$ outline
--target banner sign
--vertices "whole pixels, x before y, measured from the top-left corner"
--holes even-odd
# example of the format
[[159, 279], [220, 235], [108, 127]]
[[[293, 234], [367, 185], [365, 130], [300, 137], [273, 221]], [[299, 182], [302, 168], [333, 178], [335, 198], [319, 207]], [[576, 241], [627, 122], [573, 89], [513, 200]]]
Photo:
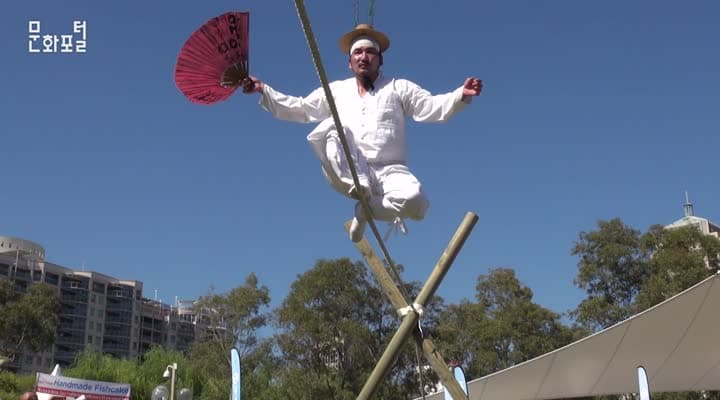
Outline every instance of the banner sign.
[[55, 376], [38, 372], [37, 377], [36, 391], [40, 393], [46, 393], [54, 396], [71, 397], [76, 398], [83, 394], [87, 400], [130, 400], [131, 389], [131, 385], [79, 379], [62, 376]]

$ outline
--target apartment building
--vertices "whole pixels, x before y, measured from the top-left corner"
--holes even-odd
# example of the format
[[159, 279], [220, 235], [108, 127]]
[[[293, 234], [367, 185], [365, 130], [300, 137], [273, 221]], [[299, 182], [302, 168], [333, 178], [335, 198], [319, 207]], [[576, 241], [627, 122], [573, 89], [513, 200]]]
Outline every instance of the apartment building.
[[13, 362], [9, 368], [23, 372], [49, 372], [56, 363], [66, 367], [72, 363], [77, 353], [85, 349], [89, 349], [122, 358], [136, 358], [155, 345], [181, 350], [188, 349], [196, 337], [198, 319], [192, 310], [192, 302], [186, 302], [183, 309], [143, 297], [143, 285], [141, 281], [120, 279], [92, 271], [79, 271], [45, 261], [45, 250], [38, 244], [27, 240], [6, 236], [0, 236], [0, 279], [12, 279], [17, 291], [24, 292], [33, 284], [45, 283], [55, 288], [60, 301], [59, 322], [54, 343], [51, 349], [40, 354], [27, 352]]
[[143, 299], [141, 316], [140, 349], [141, 354], [149, 350], [154, 346], [158, 345], [180, 351], [187, 351], [194, 341], [199, 337], [197, 330], [200, 325], [192, 307], [195, 302], [178, 302], [173, 306], [155, 300]]

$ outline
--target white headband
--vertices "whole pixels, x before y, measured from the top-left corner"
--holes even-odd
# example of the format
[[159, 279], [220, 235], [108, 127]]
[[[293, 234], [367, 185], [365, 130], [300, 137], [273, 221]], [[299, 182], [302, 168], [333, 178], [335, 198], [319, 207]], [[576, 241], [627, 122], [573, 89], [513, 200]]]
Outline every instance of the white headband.
[[380, 51], [380, 47], [378, 43], [368, 36], [360, 36], [355, 39], [350, 49], [350, 54], [352, 54], [355, 49], [359, 47], [372, 47], [379, 51]]

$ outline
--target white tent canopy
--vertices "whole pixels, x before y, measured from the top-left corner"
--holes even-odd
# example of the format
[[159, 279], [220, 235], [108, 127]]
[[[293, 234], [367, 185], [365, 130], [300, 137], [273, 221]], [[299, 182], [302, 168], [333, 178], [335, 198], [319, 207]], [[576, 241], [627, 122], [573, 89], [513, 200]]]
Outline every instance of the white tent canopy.
[[[647, 372], [650, 390], [656, 392], [720, 390], [720, 275], [716, 274], [683, 292], [647, 310], [611, 327], [566, 346], [523, 363], [469, 382], [469, 399], [474, 400], [533, 400], [567, 398], [638, 392], [636, 368], [643, 365]], [[444, 394], [438, 393], [425, 397], [429, 400], [440, 400]]]

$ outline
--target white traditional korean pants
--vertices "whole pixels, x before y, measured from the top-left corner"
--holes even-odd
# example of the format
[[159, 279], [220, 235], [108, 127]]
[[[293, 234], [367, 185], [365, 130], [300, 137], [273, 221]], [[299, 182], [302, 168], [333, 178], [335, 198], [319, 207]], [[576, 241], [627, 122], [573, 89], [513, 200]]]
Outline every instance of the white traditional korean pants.
[[[391, 164], [369, 163], [363, 155], [355, 145], [351, 131], [345, 126], [344, 131], [361, 186], [365, 186], [370, 192], [369, 203], [375, 219], [393, 222], [397, 217], [418, 220], [423, 219], [429, 206], [429, 202], [423, 192], [419, 181], [404, 164]], [[340, 193], [349, 197], [349, 193], [354, 184], [348, 161], [343, 150], [341, 141], [336, 130], [331, 118], [319, 124], [307, 137], [314, 152], [320, 160], [325, 177], [333, 188]]]

